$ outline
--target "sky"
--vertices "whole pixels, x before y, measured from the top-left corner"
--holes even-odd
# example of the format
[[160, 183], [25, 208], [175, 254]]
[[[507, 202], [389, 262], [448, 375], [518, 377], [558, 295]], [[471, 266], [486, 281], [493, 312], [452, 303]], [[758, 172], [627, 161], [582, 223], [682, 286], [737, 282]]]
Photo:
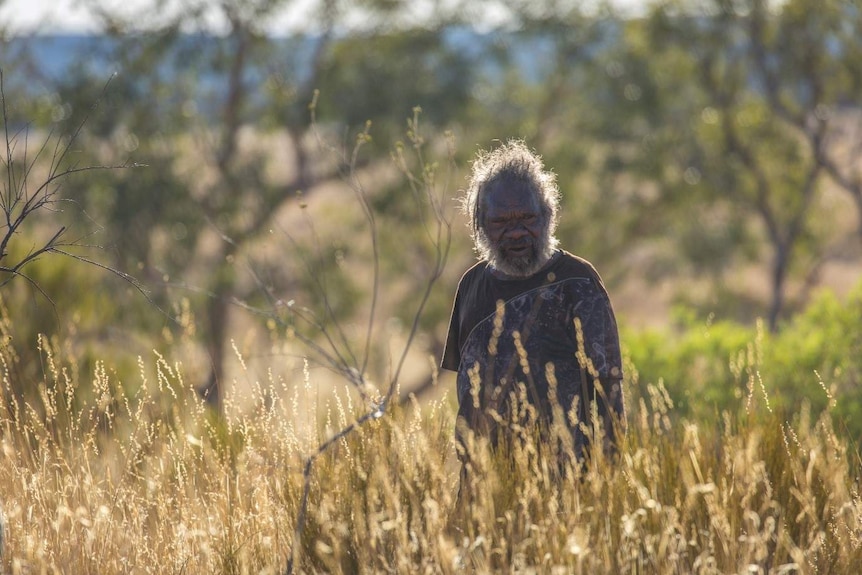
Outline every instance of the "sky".
[[0, 0], [0, 22], [10, 27], [12, 31], [17, 33], [48, 29], [63, 31], [85, 30], [89, 24], [85, 14], [82, 10], [74, 8], [75, 0]]
[[[88, 0], [0, 0], [0, 25], [8, 24], [14, 33], [95, 32], [95, 23], [85, 7]], [[307, 20], [310, 9], [316, 0], [295, 0], [289, 3], [292, 9], [272, 20], [271, 26], [275, 28], [285, 28], [294, 29], [301, 28], [303, 20]], [[99, 0], [89, 3], [97, 3], [110, 9], [130, 14], [152, 11], [155, 0]]]
[[[88, 0], [0, 0], [0, 27], [5, 27], [14, 34], [75, 32], [84, 33], [95, 31], [95, 24], [84, 7]], [[269, 29], [275, 32], [290, 32], [303, 30], [310, 17], [314, 6], [320, 0], [294, 0], [286, 4], [291, 7], [270, 20]], [[106, 6], [114, 10], [124, 10], [131, 13], [151, 11], [155, 0], [95, 0], [99, 5]], [[614, 0], [614, 4], [625, 10], [631, 10], [643, 5], [648, 0]], [[434, 1], [413, 0], [415, 6], [429, 7]], [[215, 30], [222, 24], [214, 20], [210, 24]], [[460, 4], [463, 0], [453, 0], [456, 4]], [[361, 15], [354, 15], [354, 18], [361, 19]]]

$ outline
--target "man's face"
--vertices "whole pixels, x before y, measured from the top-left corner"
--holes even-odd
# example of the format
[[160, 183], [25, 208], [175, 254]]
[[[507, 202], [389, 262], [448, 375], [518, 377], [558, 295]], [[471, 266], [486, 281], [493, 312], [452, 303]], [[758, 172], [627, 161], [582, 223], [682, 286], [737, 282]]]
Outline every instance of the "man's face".
[[491, 248], [491, 264], [507, 275], [524, 277], [536, 272], [545, 262], [543, 255], [547, 250], [548, 223], [535, 194], [524, 184], [507, 185], [493, 184], [485, 193], [482, 226]]

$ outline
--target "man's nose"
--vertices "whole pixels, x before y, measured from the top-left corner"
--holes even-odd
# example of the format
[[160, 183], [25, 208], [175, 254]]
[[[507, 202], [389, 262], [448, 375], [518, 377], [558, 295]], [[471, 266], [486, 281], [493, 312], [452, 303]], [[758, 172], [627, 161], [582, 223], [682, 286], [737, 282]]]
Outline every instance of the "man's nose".
[[510, 238], [515, 239], [519, 239], [529, 234], [529, 233], [525, 226], [521, 223], [516, 223], [508, 229], [506, 235]]

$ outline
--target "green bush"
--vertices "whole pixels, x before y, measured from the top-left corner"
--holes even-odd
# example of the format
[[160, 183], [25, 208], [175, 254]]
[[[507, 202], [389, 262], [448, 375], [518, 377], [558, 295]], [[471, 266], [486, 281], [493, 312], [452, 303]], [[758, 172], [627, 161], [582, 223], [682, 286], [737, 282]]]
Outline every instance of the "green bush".
[[623, 330], [622, 336], [624, 351], [637, 371], [639, 380], [645, 383], [657, 383], [662, 380], [680, 415], [695, 417], [706, 416], [729, 409], [738, 404], [745, 392], [745, 383], [734, 370], [739, 354], [747, 355], [749, 346], [756, 338], [756, 332], [752, 328], [728, 321], [700, 323], [687, 316], [673, 329]]
[[622, 337], [625, 351], [640, 381], [647, 383], [663, 381], [681, 416], [697, 419], [710, 418], [723, 411], [750, 411], [752, 401], [762, 404], [792, 419], [807, 403], [816, 414], [830, 408], [840, 429], [844, 429], [855, 442], [862, 437], [862, 322], [862, 282], [844, 299], [828, 291], [821, 291], [807, 308], [773, 334], [765, 332], [760, 322], [755, 326], [729, 321], [704, 321], [683, 310], [677, 314], [678, 321], [673, 329], [623, 330]]
[[766, 349], [763, 371], [773, 385], [781, 403], [789, 409], [797, 410], [804, 402], [810, 402], [814, 410], [832, 409], [839, 428], [844, 427], [857, 443], [862, 437], [862, 327], [862, 282], [843, 300], [828, 291], [821, 292], [804, 312], [798, 315], [781, 330]]

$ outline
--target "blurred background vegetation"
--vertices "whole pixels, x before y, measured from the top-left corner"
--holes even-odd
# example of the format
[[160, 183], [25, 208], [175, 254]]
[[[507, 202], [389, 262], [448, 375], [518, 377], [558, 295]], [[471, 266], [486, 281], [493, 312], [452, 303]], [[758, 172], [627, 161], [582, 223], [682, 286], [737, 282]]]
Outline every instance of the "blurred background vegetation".
[[[76, 172], [54, 183], [63, 203], [34, 215], [11, 236], [0, 258], [5, 270], [41, 244], [45, 232], [65, 225], [73, 253], [135, 278], [147, 297], [125, 278], [57, 253], [44, 253], [2, 286], [4, 345], [15, 347], [19, 377], [9, 387], [22, 396], [44, 364], [36, 336], [61, 337], [82, 357], [108, 359], [121, 373], [154, 350], [183, 363], [192, 384], [217, 396], [238, 381], [237, 363], [280, 365], [300, 379], [303, 350], [291, 337], [300, 326], [275, 323], [271, 297], [299, 303], [341, 325], [347, 338], [364, 333], [374, 256], [360, 207], [352, 203], [350, 181], [362, 181], [377, 220], [381, 291], [370, 379], [385, 380], [392, 342], [403, 340], [433, 263], [405, 173], [392, 160], [400, 146], [415, 147], [420, 124], [423, 157], [407, 166], [421, 171], [435, 164], [454, 229], [448, 265], [423, 314], [403, 392], [433, 389], [433, 359], [439, 358], [456, 281], [475, 258], [456, 201], [476, 151], [498, 140], [523, 137], [558, 175], [564, 199], [559, 236], [563, 247], [592, 261], [603, 275], [615, 305], [627, 354], [640, 382], [663, 380], [682, 414], [710, 419], [723, 409], [742, 409], [750, 393], [769, 393], [773, 408], [794, 412], [804, 401], [825, 409], [834, 400], [854, 438], [862, 437], [862, 283], [862, 9], [852, 0], [707, 0], [642, 2], [635, 10], [604, 2], [509, 0], [422, 4], [397, 0], [323, 0], [314, 5], [301, 32], [271, 30], [273, 16], [299, 7], [291, 0], [226, 0], [215, 4], [151, 2], [133, 13], [112, 11], [111, 2], [85, 1], [99, 32], [85, 36], [19, 33], [0, 22], [7, 160], [1, 168], [7, 194], [21, 165], [35, 188], [52, 156], [36, 150], [69, 144], [63, 167], [122, 166]], [[760, 370], [768, 370], [781, 389], [759, 390]], [[352, 158], [353, 142], [367, 130], [370, 138]]]

